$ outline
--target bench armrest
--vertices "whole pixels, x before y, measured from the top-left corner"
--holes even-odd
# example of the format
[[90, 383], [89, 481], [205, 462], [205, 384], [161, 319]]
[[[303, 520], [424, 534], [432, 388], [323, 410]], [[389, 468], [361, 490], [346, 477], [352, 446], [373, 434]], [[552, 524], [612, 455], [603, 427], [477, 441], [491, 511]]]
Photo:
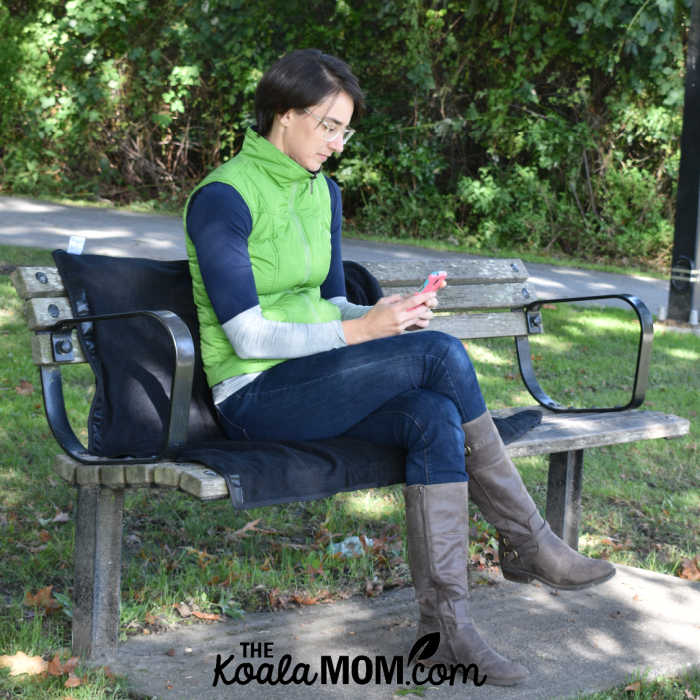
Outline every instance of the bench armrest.
[[194, 344], [189, 328], [181, 318], [171, 311], [149, 310], [138, 311], [64, 319], [46, 330], [51, 336], [55, 359], [60, 363], [62, 355], [72, 357], [72, 347], [70, 341], [70, 330], [82, 323], [113, 320], [139, 316], [149, 317], [162, 325], [171, 340], [175, 363], [171, 387], [168, 426], [162, 449], [159, 454], [148, 457], [127, 457], [111, 458], [92, 454], [82, 444], [75, 434], [68, 420], [63, 394], [60, 364], [40, 367], [40, 372], [44, 404], [48, 423], [56, 439], [66, 453], [78, 461], [89, 464], [144, 463], [153, 462], [165, 457], [172, 458], [185, 443], [187, 435], [195, 357]]
[[540, 333], [542, 324], [540, 312], [542, 305], [570, 302], [591, 301], [607, 299], [619, 299], [629, 304], [635, 310], [640, 326], [640, 332], [636, 362], [636, 367], [631, 399], [627, 404], [613, 407], [597, 407], [583, 408], [565, 407], [545, 393], [538, 381], [532, 364], [531, 353], [528, 336], [517, 336], [515, 340], [519, 366], [523, 381], [530, 394], [543, 406], [554, 412], [569, 412], [576, 413], [621, 411], [641, 406], [647, 389], [653, 331], [653, 317], [648, 308], [640, 298], [629, 294], [610, 294], [597, 296], [538, 300], [522, 307], [526, 316], [529, 332], [533, 334]]

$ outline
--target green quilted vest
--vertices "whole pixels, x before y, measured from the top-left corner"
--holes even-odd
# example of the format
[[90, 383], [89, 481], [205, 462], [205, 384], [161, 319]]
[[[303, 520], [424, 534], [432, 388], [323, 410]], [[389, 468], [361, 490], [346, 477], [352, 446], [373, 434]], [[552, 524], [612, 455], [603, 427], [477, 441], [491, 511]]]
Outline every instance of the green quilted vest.
[[219, 323], [204, 286], [194, 246], [186, 230], [186, 212], [192, 195], [206, 184], [217, 181], [233, 186], [247, 203], [252, 219], [252, 231], [248, 240], [248, 247], [254, 278], [263, 316], [269, 320], [303, 323], [317, 323], [338, 320], [341, 315], [337, 307], [320, 297], [320, 286], [327, 276], [330, 267], [331, 245], [330, 231], [331, 211], [328, 184], [322, 175], [314, 179], [308, 171], [249, 128], [240, 153], [210, 173], [192, 192], [185, 208], [185, 224], [186, 244], [200, 331], [202, 360], [209, 385], [213, 386], [230, 377], [262, 371], [280, 363], [283, 359], [243, 359], [238, 357]]

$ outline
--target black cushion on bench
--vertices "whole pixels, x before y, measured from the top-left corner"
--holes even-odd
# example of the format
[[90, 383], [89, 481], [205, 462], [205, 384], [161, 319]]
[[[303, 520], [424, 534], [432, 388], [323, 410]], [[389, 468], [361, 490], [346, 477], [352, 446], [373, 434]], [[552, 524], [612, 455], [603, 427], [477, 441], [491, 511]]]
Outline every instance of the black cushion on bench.
[[[219, 427], [199, 355], [198, 329], [187, 262], [72, 254], [55, 250], [54, 257], [75, 316], [97, 315], [138, 310], [171, 310], [184, 320], [194, 337], [196, 360], [189, 423], [188, 443], [178, 458], [184, 461], [198, 461], [225, 475], [236, 507], [251, 507], [270, 503], [317, 498], [345, 490], [386, 485], [403, 481], [404, 453], [397, 449], [341, 438], [315, 442], [271, 443], [231, 442]], [[114, 457], [125, 456], [148, 457], [160, 453], [167, 424], [173, 361], [170, 340], [155, 321], [145, 318], [129, 318], [80, 326], [80, 342], [97, 379], [88, 424], [89, 450], [98, 455]], [[242, 501], [234, 493], [235, 475], [241, 477]]]
[[[82, 324], [80, 331], [81, 344], [96, 377], [96, 388], [88, 424], [89, 450], [96, 454], [113, 457], [128, 455], [146, 457], [158, 454], [162, 446], [168, 419], [170, 386], [174, 367], [171, 341], [156, 321], [146, 318], [128, 318], [93, 324]], [[53, 255], [76, 316], [109, 314], [138, 310], [171, 310], [180, 316], [192, 332], [197, 352], [189, 424], [189, 438], [198, 442], [225, 437], [218, 425], [201, 364], [196, 313], [192, 298], [191, 282], [186, 261], [163, 261], [90, 255], [74, 255], [58, 250]]]
[[[319, 499], [343, 491], [384, 486], [403, 482], [405, 478], [405, 453], [397, 448], [341, 437], [310, 442], [284, 442], [276, 443], [232, 441], [210, 442], [200, 446], [187, 446], [180, 455], [183, 460], [201, 462], [214, 469], [227, 479], [231, 500], [235, 508], [249, 508], [287, 502]], [[240, 484], [239, 491], [236, 476]]]

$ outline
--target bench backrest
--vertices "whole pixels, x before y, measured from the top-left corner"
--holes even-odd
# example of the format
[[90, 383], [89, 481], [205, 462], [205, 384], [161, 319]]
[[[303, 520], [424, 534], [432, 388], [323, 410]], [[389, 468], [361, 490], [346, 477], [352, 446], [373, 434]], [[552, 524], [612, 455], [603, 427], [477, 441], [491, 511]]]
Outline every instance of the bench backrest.
[[[523, 263], [517, 259], [480, 259], [456, 262], [440, 260], [429, 262], [361, 262], [378, 280], [386, 294], [410, 294], [418, 289], [430, 270], [439, 269], [448, 271], [448, 287], [440, 292], [440, 312], [451, 312], [446, 316], [438, 316], [431, 324], [432, 329], [448, 332], [464, 340], [476, 338], [519, 336], [528, 334], [528, 323], [520, 307], [536, 300], [534, 290], [527, 283], [528, 273]], [[66, 290], [57, 269], [53, 267], [19, 267], [12, 275], [19, 297], [25, 300], [25, 315], [30, 329], [36, 332], [44, 331], [62, 319], [71, 318], [73, 314]], [[33, 362], [39, 366], [56, 364], [48, 333], [36, 333], [32, 340]], [[74, 330], [74, 356], [70, 363], [80, 363], [86, 361]]]
[[463, 340], [494, 337], [523, 336], [528, 335], [528, 325], [522, 309], [510, 311], [536, 300], [535, 292], [527, 283], [528, 273], [523, 263], [517, 259], [484, 259], [462, 261], [442, 260], [423, 262], [361, 262], [378, 280], [387, 295], [396, 293], [404, 295], [414, 293], [422, 284], [428, 272], [435, 270], [446, 270], [448, 286], [439, 293], [439, 313], [450, 312], [445, 316], [440, 315], [431, 322], [431, 329], [445, 331]]
[[[58, 345], [48, 329], [61, 320], [86, 315], [106, 314], [145, 309], [169, 309], [182, 317], [194, 337], [197, 359], [189, 418], [189, 440], [197, 442], [222, 438], [198, 356], [198, 332], [187, 266], [184, 261], [162, 262], [88, 255], [72, 256], [59, 251], [56, 256], [58, 268], [19, 267], [12, 276], [18, 293], [24, 300], [29, 328], [35, 332], [32, 341], [33, 362], [41, 369], [46, 402], [46, 385], [55, 384], [61, 366], [89, 361], [96, 377], [96, 390], [89, 428], [89, 450], [114, 457], [124, 454], [145, 457], [157, 453], [169, 419], [168, 397], [173, 369], [168, 342], [148, 321], [137, 319], [92, 324], [81, 343], [75, 330]], [[447, 270], [449, 286], [440, 292], [440, 313], [431, 324], [431, 329], [442, 330], [462, 339], [529, 335], [527, 318], [521, 307], [535, 300], [534, 292], [528, 287], [526, 267], [517, 259], [483, 259], [468, 261], [361, 263], [376, 276], [385, 293], [411, 294], [418, 289], [431, 269]]]

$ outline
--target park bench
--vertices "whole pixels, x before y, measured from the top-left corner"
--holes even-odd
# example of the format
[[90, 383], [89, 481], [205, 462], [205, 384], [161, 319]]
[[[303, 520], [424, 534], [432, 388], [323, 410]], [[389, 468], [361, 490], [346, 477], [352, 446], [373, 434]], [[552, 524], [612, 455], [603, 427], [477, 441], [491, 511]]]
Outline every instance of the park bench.
[[[57, 268], [20, 267], [12, 274], [16, 289], [25, 302], [34, 362], [39, 367], [48, 422], [64, 453], [56, 457], [55, 471], [76, 489], [73, 653], [96, 662], [115, 655], [118, 637], [123, 500], [126, 489], [178, 489], [201, 501], [230, 498], [236, 509], [326, 496], [339, 492], [402, 482], [402, 454], [397, 450], [340, 439], [310, 443], [231, 443], [218, 428], [199, 358], [197, 328], [186, 261], [165, 262], [86, 255], [78, 256], [56, 251]], [[430, 261], [431, 268], [448, 271], [449, 286], [440, 293], [440, 312], [430, 325], [464, 340], [510, 336], [515, 339], [522, 380], [544, 411], [542, 423], [507, 446], [511, 456], [549, 455], [546, 516], [555, 531], [572, 546], [577, 547], [584, 449], [642, 440], [686, 435], [690, 422], [674, 415], [639, 410], [647, 383], [653, 329], [651, 314], [639, 298], [609, 294], [634, 310], [640, 329], [633, 386], [628, 403], [596, 410], [571, 410], [548, 396], [537, 382], [531, 360], [530, 336], [543, 333], [543, 302], [536, 299], [524, 264], [516, 259], [450, 260]], [[88, 361], [96, 376], [96, 388], [90, 415], [89, 448], [83, 447], [70, 426], [63, 401], [61, 367]], [[404, 262], [363, 263], [387, 293], [413, 293], [427, 273], [426, 263]]]

